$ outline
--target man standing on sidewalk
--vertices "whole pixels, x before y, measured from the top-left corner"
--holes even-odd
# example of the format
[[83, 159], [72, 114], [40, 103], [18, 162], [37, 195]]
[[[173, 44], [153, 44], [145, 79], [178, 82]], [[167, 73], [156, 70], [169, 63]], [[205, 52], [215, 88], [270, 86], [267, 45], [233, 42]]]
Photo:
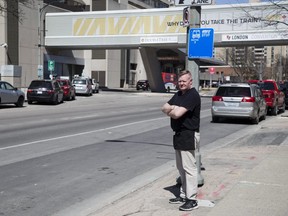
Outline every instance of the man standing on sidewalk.
[[185, 70], [179, 74], [178, 83], [179, 91], [166, 103], [162, 106], [162, 112], [168, 115], [171, 119], [171, 128], [175, 133], [173, 137], [173, 144], [176, 156], [176, 165], [180, 175], [182, 184], [180, 190], [180, 196], [169, 200], [170, 203], [176, 204], [183, 203], [179, 208], [180, 210], [187, 211], [198, 208], [198, 204], [196, 198], [198, 186], [196, 159], [195, 158], [195, 151], [200, 140], [200, 135], [199, 131], [200, 125], [200, 117], [201, 101], [199, 93], [192, 86], [192, 76], [190, 71]]

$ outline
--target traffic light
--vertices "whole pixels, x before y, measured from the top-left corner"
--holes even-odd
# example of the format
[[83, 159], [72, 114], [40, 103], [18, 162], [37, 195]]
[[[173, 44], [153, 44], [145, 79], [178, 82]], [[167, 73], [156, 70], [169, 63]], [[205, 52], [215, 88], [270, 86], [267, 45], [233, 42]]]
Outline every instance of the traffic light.
[[189, 26], [190, 16], [190, 8], [189, 7], [185, 7], [183, 10], [183, 26], [185, 27]]

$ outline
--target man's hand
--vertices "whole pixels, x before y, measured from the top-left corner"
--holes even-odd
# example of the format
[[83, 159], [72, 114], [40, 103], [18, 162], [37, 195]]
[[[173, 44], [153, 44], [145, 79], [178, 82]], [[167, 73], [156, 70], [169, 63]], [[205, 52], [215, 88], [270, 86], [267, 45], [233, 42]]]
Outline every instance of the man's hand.
[[171, 105], [167, 103], [165, 103], [162, 108], [162, 110], [161, 108], [162, 112], [168, 115], [175, 107], [175, 105]]

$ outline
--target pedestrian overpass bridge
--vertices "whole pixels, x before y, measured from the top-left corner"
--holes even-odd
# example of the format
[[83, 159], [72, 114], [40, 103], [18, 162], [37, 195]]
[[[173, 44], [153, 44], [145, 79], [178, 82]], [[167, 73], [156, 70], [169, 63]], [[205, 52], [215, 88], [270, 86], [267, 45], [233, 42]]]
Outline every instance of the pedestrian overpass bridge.
[[[154, 65], [156, 60], [151, 58], [156, 56], [152, 53], [154, 48], [186, 48], [187, 30], [183, 22], [183, 7], [172, 7], [163, 9], [144, 9], [108, 11], [82, 12], [46, 13], [46, 20], [45, 45], [47, 48], [76, 49], [116, 49], [129, 48], [127, 49], [139, 48], [143, 58], [144, 64], [148, 64], [147, 71], [147, 77], [153, 80], [152, 85], [159, 83], [160, 75], [158, 78], [152, 77], [152, 71], [158, 70]], [[214, 47], [245, 46], [255, 46], [288, 45], [287, 25], [288, 21], [288, 11], [280, 7], [267, 3], [257, 3], [253, 4], [217, 5], [201, 6], [201, 28], [214, 28]], [[288, 8], [288, 3], [279, 3], [279, 5]]]

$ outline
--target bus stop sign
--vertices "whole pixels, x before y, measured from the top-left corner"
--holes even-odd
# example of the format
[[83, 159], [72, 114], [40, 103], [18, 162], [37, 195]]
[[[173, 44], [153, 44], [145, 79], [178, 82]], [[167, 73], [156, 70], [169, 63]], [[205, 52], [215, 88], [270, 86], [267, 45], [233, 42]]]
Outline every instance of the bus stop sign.
[[214, 29], [210, 28], [191, 28], [190, 30], [189, 28], [188, 43], [188, 59], [203, 58], [212, 58], [213, 56], [214, 42]]

